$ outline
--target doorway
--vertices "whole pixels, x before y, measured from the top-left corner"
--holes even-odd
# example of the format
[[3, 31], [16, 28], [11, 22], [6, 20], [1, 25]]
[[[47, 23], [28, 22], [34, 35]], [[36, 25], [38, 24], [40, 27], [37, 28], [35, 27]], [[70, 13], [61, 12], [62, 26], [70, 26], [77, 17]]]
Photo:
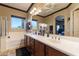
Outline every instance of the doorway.
[[56, 31], [55, 33], [58, 35], [64, 35], [64, 16], [57, 16], [55, 20], [56, 22], [56, 27], [55, 25]]

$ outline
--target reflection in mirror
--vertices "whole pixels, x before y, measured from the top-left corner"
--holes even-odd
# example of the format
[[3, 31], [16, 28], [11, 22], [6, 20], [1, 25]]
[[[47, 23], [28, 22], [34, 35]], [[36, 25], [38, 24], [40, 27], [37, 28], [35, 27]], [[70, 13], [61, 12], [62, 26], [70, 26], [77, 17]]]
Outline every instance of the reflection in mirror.
[[55, 20], [56, 22], [56, 28], [55, 26], [56, 30], [56, 34], [60, 35], [64, 35], [64, 16], [57, 16]]

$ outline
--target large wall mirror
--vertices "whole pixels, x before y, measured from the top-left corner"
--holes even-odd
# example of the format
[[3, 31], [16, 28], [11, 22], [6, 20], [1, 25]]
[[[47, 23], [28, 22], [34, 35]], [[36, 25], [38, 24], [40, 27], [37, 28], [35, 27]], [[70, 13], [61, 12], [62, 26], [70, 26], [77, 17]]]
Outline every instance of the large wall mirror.
[[58, 35], [64, 35], [64, 16], [57, 16], [55, 20], [56, 21], [55, 23], [56, 27], [55, 25], [56, 32], [54, 32]]

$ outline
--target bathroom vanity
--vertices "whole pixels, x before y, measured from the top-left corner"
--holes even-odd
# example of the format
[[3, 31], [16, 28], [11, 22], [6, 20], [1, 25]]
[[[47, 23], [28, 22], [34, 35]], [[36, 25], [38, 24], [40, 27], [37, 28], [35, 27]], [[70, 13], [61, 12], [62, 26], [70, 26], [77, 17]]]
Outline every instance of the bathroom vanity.
[[[72, 55], [70, 56], [75, 55], [79, 55], [77, 54], [78, 52], [78, 51], [74, 53], [74, 50], [75, 52], [78, 48], [79, 49], [79, 48], [75, 47], [74, 44], [72, 47], [71, 44], [75, 43], [69, 40], [64, 39], [62, 40], [61, 36], [59, 41], [59, 36], [55, 36], [57, 37], [53, 36], [53, 40], [51, 37], [42, 36], [33, 34], [26, 34], [25, 33], [27, 42], [26, 46], [27, 48], [30, 47], [29, 50], [31, 51], [32, 55], [37, 56], [65, 56]], [[55, 37], [55, 38], [54, 39], [54, 37]], [[75, 49], [72, 49], [73, 48]]]

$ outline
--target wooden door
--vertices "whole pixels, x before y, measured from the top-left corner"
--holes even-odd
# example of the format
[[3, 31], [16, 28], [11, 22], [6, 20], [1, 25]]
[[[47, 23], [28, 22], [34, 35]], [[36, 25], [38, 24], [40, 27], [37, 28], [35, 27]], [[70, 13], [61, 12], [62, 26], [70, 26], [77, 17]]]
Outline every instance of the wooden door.
[[44, 56], [45, 54], [44, 55], [45, 51], [44, 48], [44, 44], [39, 42], [40, 41], [36, 41], [35, 39], [35, 56]]

